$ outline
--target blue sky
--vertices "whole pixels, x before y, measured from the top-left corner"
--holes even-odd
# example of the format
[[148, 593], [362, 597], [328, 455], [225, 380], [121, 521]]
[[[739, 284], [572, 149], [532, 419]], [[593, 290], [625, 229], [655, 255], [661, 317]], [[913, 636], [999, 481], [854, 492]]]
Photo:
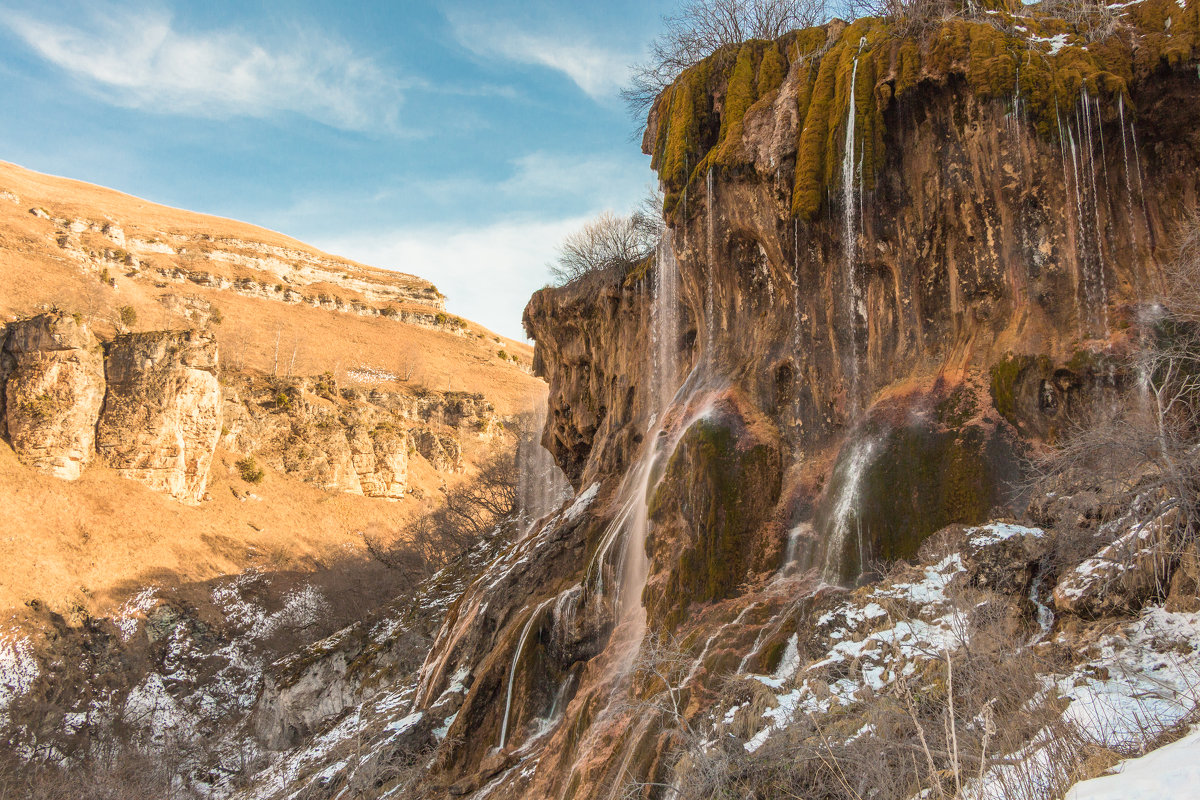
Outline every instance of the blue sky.
[[0, 158], [34, 169], [104, 185], [168, 205], [249, 221], [369, 264], [411, 272], [434, 281], [449, 297], [449, 308], [509, 336], [521, 336], [520, 313], [529, 294], [547, 281], [545, 266], [561, 237], [603, 209], [627, 210], [654, 180], [617, 92], [672, 5], [671, 0], [592, 3], [506, 2], [269, 2], [265, 0], [121, 3], [0, 1]]

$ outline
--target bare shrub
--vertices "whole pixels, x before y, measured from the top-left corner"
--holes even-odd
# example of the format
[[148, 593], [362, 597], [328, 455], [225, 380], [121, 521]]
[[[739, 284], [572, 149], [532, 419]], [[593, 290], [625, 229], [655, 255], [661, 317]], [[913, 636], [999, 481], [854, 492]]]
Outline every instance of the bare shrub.
[[826, 17], [826, 0], [684, 0], [676, 12], [663, 18], [663, 30], [650, 45], [650, 59], [633, 67], [630, 84], [622, 90], [622, 96], [634, 117], [642, 117], [660, 93], [684, 71], [723, 47], [754, 39], [774, 40], [795, 29], [806, 28], [823, 22]]
[[1048, 16], [1059, 18], [1071, 24], [1086, 41], [1098, 41], [1112, 35], [1121, 26], [1121, 14], [1119, 8], [1110, 7], [1106, 0], [1042, 0], [1038, 6], [1038, 11]]
[[518, 441], [517, 446], [497, 446], [481, 464], [474, 479], [455, 486], [446, 492], [443, 504], [414, 521], [403, 535], [382, 535], [369, 531], [363, 533], [364, 542], [373, 558], [393, 570], [397, 570], [414, 579], [426, 577], [459, 556], [490, 532], [503, 520], [510, 518], [519, 511], [521, 472], [518, 460], [522, 444], [532, 441], [538, 434], [536, 422], [531, 419], [518, 419], [509, 423]]
[[565, 285], [589, 276], [609, 274], [621, 274], [651, 254], [657, 243], [653, 225], [648, 225], [639, 212], [622, 216], [606, 212], [566, 237], [558, 249], [558, 254], [550, 266], [551, 276], [557, 285]]
[[848, 9], [852, 18], [867, 17], [877, 17], [890, 21], [894, 32], [900, 35], [920, 35], [954, 17], [976, 16], [976, 6], [968, 0], [849, 0]]
[[[955, 606], [975, 609], [955, 650], [903, 655], [898, 648], [892, 657], [894, 680], [882, 690], [870, 692], [852, 706], [827, 713], [794, 712], [751, 754], [735, 738], [703, 730], [701, 713], [687, 719], [677, 700], [689, 658], [672, 655], [672, 645], [654, 639], [643, 651], [638, 667], [653, 692], [646, 705], [675, 725], [681, 736], [671, 785], [628, 784], [626, 797], [641, 796], [648, 788], [658, 788], [661, 796], [679, 799], [800, 797], [839, 800], [975, 797], [1051, 800], [1086, 774], [1086, 765], [1116, 758], [1063, 718], [1054, 694], [1046, 691], [1041, 675], [1059, 665], [1045, 663], [1028, 648], [1012, 648], [1012, 619], [998, 610], [1006, 601], [993, 593], [972, 590], [955, 600]], [[741, 681], [756, 691], [763, 691], [752, 681]], [[731, 676], [729, 694], [740, 679]]]

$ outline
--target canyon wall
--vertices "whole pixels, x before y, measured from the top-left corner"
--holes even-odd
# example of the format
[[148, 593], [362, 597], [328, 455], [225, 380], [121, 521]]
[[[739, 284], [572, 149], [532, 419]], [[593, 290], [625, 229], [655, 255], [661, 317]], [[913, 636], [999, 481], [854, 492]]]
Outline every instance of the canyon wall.
[[659, 780], [677, 736], [659, 715], [636, 712], [656, 681], [635, 667], [670, 641], [699, 656], [676, 699], [692, 721], [712, 697], [705, 648], [730, 625], [742, 651], [781, 653], [779, 605], [777, 575], [806, 575], [835, 584], [871, 581], [886, 562], [915, 558], [925, 537], [949, 525], [1020, 513], [1025, 500], [1014, 487], [1026, 450], [1058, 436], [1073, 410], [1129, 380], [1117, 366], [1138, 335], [1139, 313], [1158, 299], [1172, 233], [1200, 192], [1200, 82], [1192, 59], [1198, 9], [1154, 2], [1138, 6], [1136, 25], [1107, 44], [1050, 48], [990, 22], [952, 21], [920, 43], [890, 35], [878, 19], [836, 24], [723, 50], [683, 75], [654, 105], [644, 140], [665, 188], [667, 235], [656, 256], [632, 269], [602, 272], [531, 298], [525, 325], [537, 343], [535, 369], [551, 383], [545, 443], [588, 505], [562, 512], [484, 571], [451, 611], [418, 679], [413, 709], [444, 729], [414, 728], [412, 747], [439, 746], [427, 784], [435, 794], [574, 798], [619, 795], [629, 779]]
[[414, 396], [375, 390], [340, 389], [331, 374], [308, 378], [258, 378], [241, 374], [220, 374], [216, 340], [209, 333], [195, 330], [124, 333], [104, 344], [79, 317], [53, 311], [0, 327], [0, 428], [22, 462], [58, 478], [75, 481], [94, 460], [182, 502], [197, 505], [206, 495], [212, 461], [219, 444], [232, 452], [260, 458], [265, 465], [325, 489], [392, 499], [402, 498], [409, 489], [409, 456], [419, 454], [439, 473], [463, 471], [462, 436], [493, 437], [501, 430], [494, 408], [482, 395], [460, 392]]

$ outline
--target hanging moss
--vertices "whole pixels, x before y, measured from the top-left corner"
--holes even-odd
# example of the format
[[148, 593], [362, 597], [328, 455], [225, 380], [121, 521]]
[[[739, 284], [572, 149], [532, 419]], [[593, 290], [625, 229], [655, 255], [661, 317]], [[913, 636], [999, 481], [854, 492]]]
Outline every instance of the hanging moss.
[[759, 43], [747, 42], [740, 49], [725, 92], [719, 139], [720, 144], [715, 161], [723, 165], [732, 165], [736, 151], [742, 140], [744, 116], [756, 99], [756, 74], [760, 60]]
[[822, 58], [811, 93], [804, 121], [800, 131], [795, 170], [795, 184], [793, 194], [792, 215], [805, 219], [813, 219], [820, 209], [824, 187], [825, 164], [829, 122], [837, 83], [838, 58], [847, 48], [842, 41]]
[[[884, 158], [884, 113], [893, 101], [914, 90], [922, 82], [941, 82], [960, 75], [977, 98], [1010, 98], [1018, 91], [1040, 136], [1057, 137], [1060, 117], [1072, 114], [1083, 89], [1100, 100], [1110, 119], [1118, 97], [1133, 112], [1128, 86], [1135, 80], [1144, 79], [1164, 64], [1177, 67], [1195, 59], [1200, 48], [1200, 2], [1193, 0], [1181, 9], [1175, 0], [1146, 0], [1125, 10], [1123, 20], [1128, 24], [1100, 41], [1087, 41], [1086, 32], [1061, 19], [1045, 16], [1015, 0], [987, 0], [980, 8], [995, 12], [975, 19], [953, 18], [926, 34], [897, 34], [885, 20], [864, 17], [845, 27], [831, 43], [828, 27], [792, 32], [775, 43], [751, 42], [722, 50], [686, 72], [657, 101], [654, 113], [659, 123], [654, 164], [667, 190], [667, 211], [672, 212], [683, 190], [713, 166], [735, 167], [742, 151], [743, 119], [756, 102], [770, 102], [794, 62], [804, 60], [807, 69], [796, 74], [798, 124], [791, 210], [794, 216], [810, 221], [821, 212], [825, 195], [841, 182], [840, 166], [850, 102], [854, 103], [856, 126], [854, 145], [864, 186], [870, 189]], [[858, 71], [853, 98], [849, 89], [857, 55]], [[1053, 49], [1044, 43], [1051, 37], [1064, 37]]]
[[782, 84], [787, 72], [788, 65], [780, 51], [772, 44], [767, 47], [763, 53], [758, 71], [757, 84], [757, 93], [760, 98], [772, 91], [777, 90]]

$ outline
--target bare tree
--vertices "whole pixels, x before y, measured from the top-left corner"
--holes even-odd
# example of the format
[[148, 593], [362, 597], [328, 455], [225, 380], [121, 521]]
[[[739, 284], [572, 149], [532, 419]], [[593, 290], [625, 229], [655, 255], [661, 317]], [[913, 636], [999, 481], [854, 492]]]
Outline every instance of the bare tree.
[[684, 71], [726, 45], [738, 44], [751, 39], [776, 39], [793, 30], [819, 24], [826, 19], [826, 0], [684, 0], [676, 13], [663, 17], [664, 31], [651, 43], [649, 60], [633, 67], [631, 82], [621, 93], [632, 114], [641, 117], [660, 93]]
[[657, 242], [654, 226], [646, 221], [639, 212], [624, 217], [605, 212], [568, 236], [559, 247], [557, 258], [550, 266], [551, 275], [559, 286], [570, 283], [586, 276], [625, 270], [652, 254]]

